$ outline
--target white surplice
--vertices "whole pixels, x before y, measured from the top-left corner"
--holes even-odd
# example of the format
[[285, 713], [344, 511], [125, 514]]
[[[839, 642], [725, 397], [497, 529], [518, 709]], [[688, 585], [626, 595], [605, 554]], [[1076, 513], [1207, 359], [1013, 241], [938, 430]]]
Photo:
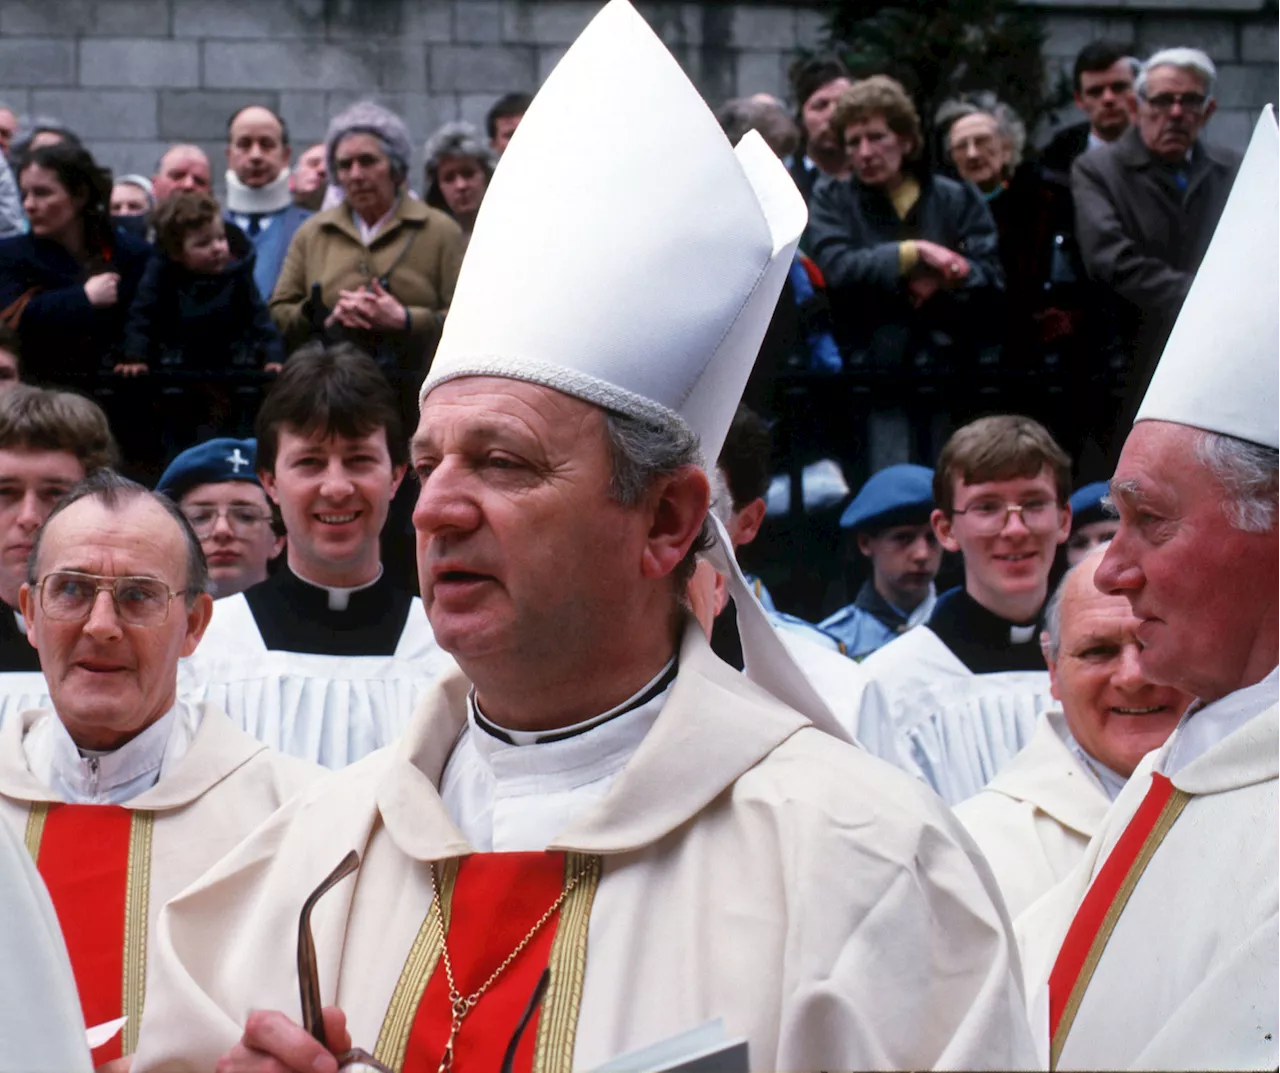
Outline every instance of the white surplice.
[[[121, 805], [128, 810], [154, 812], [148, 906], [148, 934], [152, 936], [163, 903], [194, 881], [292, 796], [324, 775], [323, 769], [273, 752], [235, 728], [224, 714], [205, 704], [184, 713], [182, 704], [174, 713], [185, 716], [176, 733], [191, 731], [189, 742], [170, 766], [164, 766], [156, 783]], [[41, 774], [34, 772], [23, 739], [48, 733], [43, 724], [58, 717], [52, 710], [33, 710], [9, 720], [0, 731], [0, 821], [22, 839], [33, 803], [61, 803], [66, 799], [46, 782], [51, 769], [74, 777], [74, 761], [58, 748], [32, 750]], [[154, 946], [148, 943], [148, 981]]]
[[89, 1073], [92, 1065], [74, 979], [55, 912], [43, 884], [20, 837], [5, 824], [0, 824], [0, 1073]]
[[[688, 624], [679, 658], [679, 673], [655, 722], [606, 791], [568, 822], [547, 848], [601, 855], [604, 867], [591, 909], [584, 981], [572, 1067], [587, 1068], [720, 1016], [730, 1034], [747, 1036], [754, 1069], [1027, 1067], [1033, 1060], [1016, 954], [996, 889], [954, 819], [927, 791], [866, 753], [824, 734], [714, 657], [698, 626]], [[329, 892], [312, 917], [323, 1000], [343, 1007], [356, 1045], [373, 1047], [405, 959], [432, 901], [429, 862], [473, 853], [435, 788], [467, 718], [468, 683], [457, 673], [434, 687], [401, 743], [334, 775], [320, 793], [303, 794], [167, 908], [158, 931], [158, 972], [133, 1073], [207, 1069], [238, 1040], [248, 1011], [265, 1006], [299, 1016], [296, 946], [297, 914], [304, 898], [351, 848], [363, 857], [359, 874]]]
[[1071, 738], [1061, 710], [1045, 711], [1029, 743], [977, 794], [954, 807], [955, 814], [979, 846], [995, 874], [1011, 916], [1017, 916], [1054, 885], [1063, 880], [1080, 859], [1112, 802], [1103, 786], [1070, 747]]
[[924, 780], [947, 802], [954, 805], [976, 794], [1031, 740], [1040, 714], [1054, 704], [1047, 671], [1015, 671], [975, 675], [928, 626], [916, 626], [867, 657], [860, 665], [867, 675], [858, 722], [859, 740], [872, 752]]
[[1048, 978], [1063, 939], [1086, 892], [1147, 793], [1153, 770], [1167, 775], [1177, 790], [1193, 795], [1147, 865], [1113, 931], [1082, 1000], [1060, 1058], [1059, 1069], [1108, 1068], [1179, 1069], [1275, 1068], [1280, 1061], [1280, 862], [1277, 850], [1277, 776], [1280, 771], [1280, 733], [1277, 718], [1277, 671], [1266, 679], [1206, 706], [1193, 705], [1166, 744], [1143, 759], [1074, 871], [1019, 918], [1017, 929], [1026, 960], [1032, 1020], [1043, 1055], [1048, 1053]]

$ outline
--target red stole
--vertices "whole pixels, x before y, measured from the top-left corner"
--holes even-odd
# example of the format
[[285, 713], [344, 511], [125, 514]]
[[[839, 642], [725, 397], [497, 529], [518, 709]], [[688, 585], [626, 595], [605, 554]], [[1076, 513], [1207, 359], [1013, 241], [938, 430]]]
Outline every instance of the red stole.
[[118, 805], [34, 805], [28, 825], [28, 846], [49, 892], [67, 946], [86, 1025], [91, 1027], [130, 1014], [130, 1025], [92, 1053], [95, 1067], [125, 1053], [125, 1036], [135, 1042], [145, 976], [146, 885], [149, 881], [150, 813], [135, 813]]
[[1174, 788], [1167, 776], [1154, 772], [1148, 793], [1115, 844], [1086, 893], [1069, 928], [1049, 978], [1050, 1030], [1050, 1068], [1054, 1070], [1082, 999], [1111, 934], [1145, 868], [1191, 796]]
[[[481, 853], [460, 861], [450, 904], [446, 943], [458, 992], [469, 997], [486, 982], [560, 896], [567, 882], [563, 852]], [[523, 949], [489, 986], [464, 1020], [454, 1046], [454, 1071], [495, 1073], [500, 1069], [507, 1046], [550, 958], [562, 907], [552, 914]], [[436, 1073], [451, 1026], [451, 1010], [443, 956], [438, 961], [417, 1008], [403, 1065], [403, 1073]], [[541, 1007], [525, 1028], [514, 1062], [515, 1071], [532, 1071]]]

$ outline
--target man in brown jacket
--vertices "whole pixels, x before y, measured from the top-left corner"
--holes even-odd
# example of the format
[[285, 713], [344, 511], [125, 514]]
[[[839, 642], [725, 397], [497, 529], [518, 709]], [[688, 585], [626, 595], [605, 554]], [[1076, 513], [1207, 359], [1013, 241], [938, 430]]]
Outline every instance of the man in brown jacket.
[[1089, 276], [1113, 291], [1118, 300], [1121, 332], [1132, 356], [1120, 429], [1128, 426], [1215, 229], [1235, 176], [1240, 154], [1208, 145], [1199, 136], [1217, 107], [1212, 95], [1216, 71], [1210, 58], [1196, 49], [1180, 48], [1157, 52], [1144, 65], [1137, 80], [1138, 122], [1113, 143], [1081, 155], [1071, 169], [1079, 245]]

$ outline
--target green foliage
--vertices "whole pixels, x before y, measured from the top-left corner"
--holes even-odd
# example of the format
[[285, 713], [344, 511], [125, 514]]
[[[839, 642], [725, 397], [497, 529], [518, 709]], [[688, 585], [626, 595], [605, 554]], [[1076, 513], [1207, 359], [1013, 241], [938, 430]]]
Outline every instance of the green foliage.
[[937, 108], [946, 99], [969, 91], [991, 90], [1015, 109], [1030, 131], [1044, 115], [1070, 100], [1070, 87], [1064, 82], [1048, 88], [1042, 49], [1046, 35], [1037, 11], [1011, 0], [828, 0], [828, 29], [830, 50], [842, 56], [857, 77], [883, 72], [900, 80], [914, 97], [926, 128], [930, 128]]

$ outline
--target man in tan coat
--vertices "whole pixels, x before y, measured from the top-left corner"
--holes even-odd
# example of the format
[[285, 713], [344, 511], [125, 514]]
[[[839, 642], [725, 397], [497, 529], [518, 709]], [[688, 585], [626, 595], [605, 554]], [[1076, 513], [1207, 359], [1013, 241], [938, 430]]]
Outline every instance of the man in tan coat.
[[[709, 546], [706, 460], [716, 458], [804, 225], [803, 202], [775, 155], [755, 136], [733, 150], [675, 61], [628, 3], [615, 0], [589, 26], [530, 107], [482, 209], [410, 450], [421, 489], [414, 516], [424, 601], [436, 636], [463, 671], [433, 686], [401, 743], [337, 774], [320, 792], [301, 797], [166, 908], [159, 939], [162, 968], [134, 1071], [286, 1069], [330, 1073], [353, 1041], [390, 1069], [498, 1070], [528, 1008], [512, 1069], [584, 1069], [716, 1019], [748, 1048], [741, 1065], [759, 1069], [1024, 1066], [1032, 1061], [1010, 928], [987, 872], [945, 808], [927, 790], [841, 739], [845, 733], [788, 656], [734, 564], [722, 526], [706, 554], [731, 579], [750, 680], [718, 660], [680, 602], [698, 547]], [[353, 849], [360, 869], [323, 896], [311, 919], [315, 959], [297, 960], [300, 907]], [[585, 128], [617, 131], [610, 146], [587, 161], [567, 150]], [[622, 127], [603, 122], [627, 102], [644, 102]], [[304, 1014], [298, 988], [314, 966], [316, 987]], [[682, 145], [680, 169], [663, 162], [662, 146]], [[570, 264], [606, 263], [612, 271], [568, 273]]]
[[126, 1019], [93, 1053], [96, 1065], [130, 1053], [136, 1044], [147, 987], [149, 935], [163, 903], [193, 881], [318, 773], [321, 769], [274, 753], [238, 730], [216, 708], [184, 704], [176, 699], [177, 661], [198, 645], [211, 611], [207, 572], [198, 540], [169, 501], [105, 470], [78, 485], [50, 516], [37, 537], [31, 573], [20, 594], [21, 609], [48, 683], [53, 709], [27, 711], [7, 721], [0, 735], [0, 816], [23, 840], [49, 890], [68, 948], [86, 1023], [90, 1028]]

